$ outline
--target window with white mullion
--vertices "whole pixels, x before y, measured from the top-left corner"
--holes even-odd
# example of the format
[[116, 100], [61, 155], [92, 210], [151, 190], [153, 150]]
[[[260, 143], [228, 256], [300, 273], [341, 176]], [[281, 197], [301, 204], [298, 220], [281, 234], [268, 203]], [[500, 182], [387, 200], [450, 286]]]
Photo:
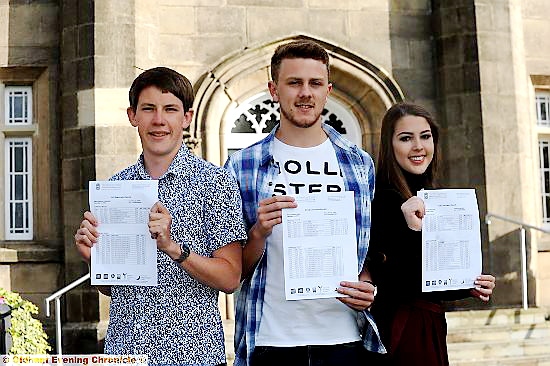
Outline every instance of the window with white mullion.
[[28, 125], [32, 124], [32, 87], [28, 86], [5, 86], [5, 125]]
[[542, 202], [543, 216], [542, 214], [544, 224], [550, 224], [550, 140], [540, 140], [539, 144], [540, 169], [541, 185]]
[[536, 101], [537, 123], [540, 126], [545, 126], [550, 127], [550, 92], [536, 91]]
[[33, 236], [32, 185], [32, 137], [5, 138], [5, 217], [6, 239], [11, 240], [31, 240]]

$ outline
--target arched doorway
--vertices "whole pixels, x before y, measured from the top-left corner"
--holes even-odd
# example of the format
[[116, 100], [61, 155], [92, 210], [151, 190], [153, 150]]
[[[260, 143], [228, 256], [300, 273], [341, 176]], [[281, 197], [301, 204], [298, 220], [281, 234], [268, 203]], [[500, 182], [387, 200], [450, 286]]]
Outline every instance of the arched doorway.
[[[196, 117], [191, 127], [190, 134], [201, 141], [196, 151], [207, 160], [222, 165], [232, 149], [241, 148], [260, 139], [266, 132], [265, 122], [261, 118], [269, 118], [270, 122], [274, 116], [278, 117], [277, 105], [269, 105], [267, 86], [270, 77], [269, 72], [270, 59], [277, 45], [297, 39], [312, 39], [322, 45], [328, 52], [331, 59], [331, 81], [334, 87], [326, 107], [326, 114], [339, 121], [350, 131], [347, 137], [376, 157], [381, 118], [386, 109], [394, 103], [403, 100], [403, 94], [399, 87], [385, 71], [373, 64], [338, 46], [304, 36], [288, 37], [269, 44], [243, 50], [227, 58], [202, 77], [196, 84], [197, 93], [195, 103]], [[234, 124], [239, 121], [244, 124], [240, 133]], [[262, 117], [261, 108], [265, 109], [266, 116]], [[248, 110], [258, 108], [256, 113]]]
[[[340, 47], [304, 36], [297, 36], [283, 39], [253, 48], [248, 48], [231, 55], [202, 76], [195, 85], [196, 95], [194, 106], [196, 116], [190, 128], [190, 138], [199, 142], [194, 151], [212, 163], [222, 165], [231, 151], [245, 147], [259, 140], [269, 132], [278, 119], [278, 105], [272, 102], [266, 85], [270, 79], [269, 69], [271, 56], [278, 45], [297, 39], [312, 39], [322, 45], [329, 53], [331, 65], [331, 80], [333, 88], [324, 112], [324, 120], [337, 125], [341, 132], [345, 129], [345, 136], [375, 157], [377, 153], [381, 118], [389, 106], [398, 101], [403, 100], [403, 94], [399, 87], [385, 71], [375, 65]], [[233, 318], [233, 296], [220, 296], [220, 309], [227, 319]]]

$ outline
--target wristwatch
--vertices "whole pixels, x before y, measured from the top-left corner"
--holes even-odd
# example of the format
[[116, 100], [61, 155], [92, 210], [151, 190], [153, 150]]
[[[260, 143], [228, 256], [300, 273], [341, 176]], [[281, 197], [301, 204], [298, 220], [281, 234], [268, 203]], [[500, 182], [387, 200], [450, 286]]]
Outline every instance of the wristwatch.
[[189, 257], [190, 253], [190, 249], [188, 245], [184, 243], [181, 243], [180, 246], [181, 253], [179, 257], [173, 260], [176, 261], [174, 262], [181, 263]]

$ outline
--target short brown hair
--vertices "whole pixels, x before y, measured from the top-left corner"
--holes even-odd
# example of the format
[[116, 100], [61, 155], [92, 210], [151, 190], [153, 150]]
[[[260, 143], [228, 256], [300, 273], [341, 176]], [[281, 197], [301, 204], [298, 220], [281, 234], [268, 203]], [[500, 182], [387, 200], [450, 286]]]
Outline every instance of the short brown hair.
[[438, 170], [440, 163], [439, 138], [439, 127], [430, 113], [422, 107], [411, 103], [402, 102], [395, 104], [389, 108], [382, 119], [382, 123], [380, 139], [380, 147], [377, 164], [376, 185], [380, 184], [384, 186], [394, 186], [405, 200], [413, 196], [410, 188], [407, 183], [402, 169], [399, 165], [395, 156], [392, 142], [396, 124], [399, 119], [408, 115], [420, 117], [424, 118], [428, 123], [430, 127], [434, 144], [434, 153], [433, 158], [426, 171], [425, 176], [425, 182], [426, 188], [432, 188], [436, 185], [436, 181]]
[[320, 61], [326, 65], [328, 75], [330, 76], [329, 66], [329, 56], [325, 49], [315, 42], [310, 40], [298, 40], [289, 43], [283, 44], [277, 47], [271, 59], [271, 77], [274, 82], [277, 82], [281, 64], [284, 59], [292, 59], [299, 58], [312, 59]]
[[192, 107], [194, 99], [194, 95], [193, 88], [189, 80], [184, 76], [172, 69], [164, 67], [154, 67], [156, 68], [149, 69], [140, 74], [133, 82], [129, 92], [129, 100], [130, 106], [135, 112], [136, 110], [140, 94], [142, 90], [150, 86], [154, 86], [160, 89], [163, 93], [168, 92], [172, 94], [182, 101], [185, 112], [189, 111]]

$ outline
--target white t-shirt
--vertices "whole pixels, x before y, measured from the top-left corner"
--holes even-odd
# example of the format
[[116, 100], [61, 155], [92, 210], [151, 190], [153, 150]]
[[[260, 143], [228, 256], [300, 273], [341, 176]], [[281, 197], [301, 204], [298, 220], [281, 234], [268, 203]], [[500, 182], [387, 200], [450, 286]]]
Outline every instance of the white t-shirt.
[[[356, 319], [358, 313], [336, 299], [285, 300], [284, 291], [284, 272], [282, 238], [282, 225], [276, 225], [267, 239], [266, 244], [268, 249], [266, 283], [261, 322], [256, 341], [256, 346], [293, 346], [341, 344], [360, 340]], [[273, 195], [287, 195], [345, 191], [344, 183], [333, 146], [328, 138], [323, 144], [309, 148], [300, 148], [287, 145], [276, 139], [274, 139], [273, 159], [279, 164], [279, 174], [271, 184]]]

